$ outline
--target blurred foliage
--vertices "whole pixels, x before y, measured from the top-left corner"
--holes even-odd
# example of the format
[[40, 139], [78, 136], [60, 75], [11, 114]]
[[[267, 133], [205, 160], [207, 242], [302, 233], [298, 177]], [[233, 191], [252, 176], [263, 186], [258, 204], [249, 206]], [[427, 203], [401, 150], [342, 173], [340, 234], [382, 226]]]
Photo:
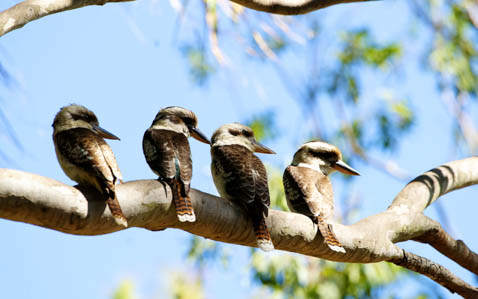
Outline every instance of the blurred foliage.
[[289, 211], [287, 206], [282, 178], [283, 174], [279, 169], [273, 166], [269, 165], [267, 166], [268, 180], [270, 197], [271, 203], [270, 207], [277, 210]]
[[206, 265], [212, 261], [220, 261], [223, 267], [227, 268], [231, 254], [227, 249], [222, 247], [220, 243], [197, 236], [192, 236], [190, 243], [190, 247], [187, 255], [190, 260], [192, 260], [199, 269], [203, 269]]
[[172, 280], [170, 284], [171, 288], [171, 298], [180, 299], [202, 299], [206, 298], [200, 278], [196, 275], [193, 277], [187, 273], [180, 272], [173, 274]]
[[383, 298], [384, 286], [396, 280], [407, 271], [402, 268], [386, 262], [371, 264], [343, 264], [306, 257], [287, 254], [268, 255], [258, 251], [252, 254], [252, 266], [254, 279], [259, 282], [262, 287], [269, 290], [273, 298], [325, 298], [330, 299], [351, 297], [356, 298]]
[[275, 113], [272, 109], [259, 114], [254, 115], [244, 123], [248, 126], [253, 130], [255, 137], [257, 141], [262, 142], [276, 138], [278, 135], [278, 131], [276, 122], [275, 117]]
[[139, 298], [135, 295], [134, 284], [131, 280], [123, 280], [113, 294], [112, 299], [136, 299]]
[[187, 44], [182, 46], [181, 51], [183, 55], [188, 61], [190, 65], [189, 73], [192, 81], [200, 86], [204, 86], [207, 82], [210, 77], [215, 71], [215, 67], [209, 62], [208, 55], [203, 45], [199, 41], [199, 44]]

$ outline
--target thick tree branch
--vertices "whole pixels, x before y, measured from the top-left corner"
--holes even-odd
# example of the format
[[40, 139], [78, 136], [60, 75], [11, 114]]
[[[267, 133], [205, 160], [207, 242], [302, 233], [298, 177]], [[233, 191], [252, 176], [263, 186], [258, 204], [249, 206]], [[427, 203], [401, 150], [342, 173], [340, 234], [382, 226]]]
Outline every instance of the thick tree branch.
[[399, 209], [416, 212], [421, 212], [439, 197], [451, 191], [472, 185], [478, 184], [478, 157], [464, 159], [451, 162], [430, 170], [411, 181], [395, 198], [388, 210]]
[[121, 2], [136, 1], [134, 0], [26, 0], [21, 2], [10, 8], [0, 12], [0, 36], [1, 36], [9, 32], [22, 27], [32, 21], [41, 18], [45, 16], [64, 11], [75, 9], [86, 6], [93, 5], [103, 5], [109, 2]]
[[[410, 240], [417, 240], [429, 243], [440, 251], [471, 271], [476, 272], [476, 255], [463, 244], [450, 238], [435, 221], [423, 215], [422, 211], [441, 195], [456, 189], [478, 183], [478, 156], [449, 163], [434, 169], [416, 178], [399, 193], [390, 207], [384, 212], [370, 216], [352, 225], [345, 226], [338, 223], [333, 223], [335, 233], [347, 252], [343, 254], [332, 251], [324, 244], [323, 239], [317, 228], [307, 217], [297, 214], [271, 210], [267, 221], [275, 247], [278, 249], [341, 262], [369, 263], [383, 261], [393, 261], [422, 274], [433, 273], [432, 279], [453, 291], [464, 295], [463, 288], [476, 293], [476, 289], [451, 276], [448, 270], [431, 262], [420, 260], [420, 266], [408, 266], [404, 259], [410, 260], [395, 243]], [[0, 169], [0, 218], [8, 219], [37, 225], [72, 234], [89, 235], [99, 235], [113, 232], [123, 229], [116, 225], [106, 205], [96, 191], [71, 187], [54, 180], [29, 173], [5, 169]], [[223, 199], [195, 190], [191, 190], [191, 197], [197, 218], [196, 223], [182, 223], [177, 220], [174, 208], [171, 204], [170, 188], [154, 180], [143, 180], [128, 182], [117, 186], [117, 196], [130, 226], [139, 227], [155, 231], [170, 228], [178, 228], [196, 235], [224, 242], [248, 246], [256, 246], [252, 225], [241, 208]], [[442, 279], [448, 279], [445, 284]]]

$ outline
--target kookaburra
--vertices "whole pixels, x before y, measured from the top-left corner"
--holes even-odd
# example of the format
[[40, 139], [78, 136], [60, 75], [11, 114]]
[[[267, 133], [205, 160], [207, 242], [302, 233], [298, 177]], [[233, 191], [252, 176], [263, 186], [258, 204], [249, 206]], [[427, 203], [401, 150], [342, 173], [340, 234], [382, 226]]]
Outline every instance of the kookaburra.
[[265, 251], [272, 251], [274, 248], [265, 220], [268, 215], [268, 211], [270, 202], [266, 169], [260, 159], [253, 154], [254, 152], [271, 154], [275, 154], [275, 152], [256, 141], [252, 130], [247, 126], [237, 123], [223, 125], [215, 131], [211, 140], [211, 152], [212, 158], [211, 169], [214, 182], [217, 189], [222, 198], [233, 201], [244, 207], [252, 222], [257, 242], [258, 247]]
[[334, 234], [332, 226], [329, 221], [333, 219], [334, 213], [334, 196], [331, 182], [328, 177], [329, 174], [336, 170], [348, 175], [360, 175], [357, 171], [342, 161], [342, 155], [338, 148], [330, 144], [319, 141], [312, 141], [304, 144], [299, 148], [295, 154], [291, 165], [286, 168], [283, 177], [283, 181], [287, 202], [291, 211], [309, 216], [318, 226], [319, 230], [330, 249], [339, 252], [345, 252], [345, 250]]
[[174, 106], [162, 109], [158, 112], [150, 127], [145, 132], [143, 139], [143, 149], [144, 155], [148, 164], [154, 173], [158, 175], [159, 179], [167, 183], [171, 187], [173, 200], [178, 218], [182, 222], [194, 222], [196, 219], [192, 204], [189, 195], [190, 185], [192, 174], [192, 165], [191, 154], [188, 137], [192, 136], [199, 141], [209, 144], [209, 140], [197, 127], [197, 117], [193, 112], [184, 108]]
[[111, 149], [103, 138], [119, 140], [116, 136], [100, 127], [98, 120], [94, 113], [83, 106], [73, 104], [62, 108], [56, 115], [52, 126], [54, 130], [53, 137], [57, 158], [63, 170], [68, 177], [81, 185], [87, 185], [95, 188], [102, 193], [117, 224], [127, 227], [127, 221], [122, 211], [116, 196], [115, 189], [115, 185], [118, 181], [122, 183], [122, 176], [113, 153]]

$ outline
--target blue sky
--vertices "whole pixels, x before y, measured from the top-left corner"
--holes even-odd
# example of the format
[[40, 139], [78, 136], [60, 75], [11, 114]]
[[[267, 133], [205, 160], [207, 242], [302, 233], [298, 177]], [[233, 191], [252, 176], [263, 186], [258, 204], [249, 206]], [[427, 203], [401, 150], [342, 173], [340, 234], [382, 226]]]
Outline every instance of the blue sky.
[[[276, 111], [279, 126], [283, 135], [269, 146], [277, 152], [276, 156], [261, 155], [261, 160], [284, 167], [301, 141], [294, 137], [296, 127], [289, 125], [288, 119], [299, 119], [301, 112], [269, 67], [241, 60], [232, 71], [243, 65], [244, 72], [236, 83], [228, 82], [228, 78], [219, 73], [205, 89], [196, 88], [188, 77], [188, 69], [173, 38], [176, 14], [167, 2], [145, 0], [132, 3], [89, 7], [50, 16], [33, 22], [0, 38], [0, 58], [19, 82], [12, 88], [0, 88], [0, 102], [24, 149], [19, 151], [5, 137], [0, 137], [2, 148], [13, 160], [0, 166], [28, 171], [73, 184], [62, 172], [56, 160], [51, 138], [53, 117], [62, 105], [79, 102], [94, 111], [103, 127], [120, 137], [121, 141], [110, 141], [126, 181], [155, 177], [144, 161], [141, 146], [143, 133], [161, 107], [172, 105], [184, 106], [196, 112], [201, 130], [210, 136], [215, 129], [224, 123], [247, 120], [250, 115], [271, 108]], [[190, 235], [178, 230], [152, 232], [135, 228], [104, 236], [90, 237], [73, 236], [26, 224], [0, 220], [0, 233], [2, 240], [0, 267], [0, 289], [3, 298], [108, 298], [123, 279], [133, 279], [142, 298], [151, 298], [167, 294], [168, 278], [175, 269], [186, 270], [192, 266], [184, 261]], [[417, 175], [431, 168], [456, 158], [450, 154], [450, 122], [445, 109], [436, 99], [432, 78], [413, 65], [406, 67], [406, 78], [398, 82], [367, 86], [366, 94], [374, 95], [386, 88], [399, 89], [412, 98], [420, 118], [414, 129], [394, 157], [402, 167]], [[398, 35], [406, 17], [399, 17], [405, 6], [396, 2], [335, 6], [318, 13], [333, 25], [360, 7], [362, 13], [349, 18], [349, 24], [386, 24], [377, 31], [379, 39]], [[249, 278], [246, 273], [247, 248], [228, 246], [234, 253], [231, 269], [224, 271], [215, 266], [206, 274], [206, 291], [209, 298], [240, 298], [251, 294]], [[355, 187], [363, 199], [361, 217], [384, 211], [403, 184], [364, 164], [354, 165], [362, 174]], [[477, 207], [475, 186], [444, 196], [441, 201], [451, 220], [453, 231], [473, 249], [478, 248], [474, 222]], [[191, 186], [216, 195], [209, 171], [209, 147], [191, 140], [195, 172]], [[439, 262], [467, 281], [472, 282], [471, 275], [426, 246], [407, 243], [403, 247]], [[434, 207], [427, 209], [427, 215], [438, 220]], [[0, 5], [1, 11], [17, 1], [4, 1]]]

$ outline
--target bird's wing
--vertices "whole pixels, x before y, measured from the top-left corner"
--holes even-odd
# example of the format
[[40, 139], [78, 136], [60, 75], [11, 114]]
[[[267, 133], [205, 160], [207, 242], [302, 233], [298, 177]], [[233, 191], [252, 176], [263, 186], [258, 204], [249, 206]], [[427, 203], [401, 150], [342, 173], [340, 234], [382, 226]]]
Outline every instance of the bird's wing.
[[151, 169], [160, 177], [166, 179], [174, 178], [176, 175], [175, 154], [174, 145], [171, 139], [172, 132], [167, 130], [163, 130], [147, 129], [143, 138], [143, 151], [147, 162]]
[[324, 177], [327, 179], [327, 177], [319, 172], [308, 168], [295, 166], [288, 166], [284, 172], [283, 179], [284, 187], [289, 208], [294, 211], [309, 216], [318, 216], [321, 212], [321, 205], [324, 204], [324, 196], [319, 191], [316, 182]]
[[115, 178], [121, 182], [122, 182], [123, 178], [120, 170], [113, 152], [111, 148], [106, 142], [103, 138], [98, 138], [97, 141], [102, 151], [105, 160], [112, 172]]
[[268, 214], [268, 209], [270, 205], [270, 197], [269, 193], [267, 173], [265, 168], [263, 164], [260, 159], [253, 154], [251, 154], [252, 174], [253, 172], [255, 187], [255, 203], [259, 211], [263, 213], [267, 218]]
[[244, 205], [248, 205], [254, 202], [256, 190], [255, 179], [253, 172], [253, 167], [251, 157], [253, 155], [249, 150], [242, 146], [238, 145], [228, 145], [224, 146], [214, 147], [211, 149], [213, 157], [212, 165], [216, 170], [217, 175], [221, 176], [221, 181], [224, 186], [223, 190], [227, 193], [225, 194], [221, 194], [221, 196], [230, 198]]
[[192, 162], [190, 146], [187, 137], [183, 134], [176, 133], [172, 139], [174, 145], [175, 153], [175, 157], [178, 161], [177, 166], [179, 166], [179, 177], [185, 189], [186, 195], [189, 191], [189, 188], [192, 176]]
[[91, 130], [80, 128], [74, 129], [63, 131], [54, 136], [56, 146], [59, 153], [70, 163], [84, 170], [88, 173], [107, 182], [112, 183], [115, 181], [113, 173], [105, 159], [103, 152], [99, 144], [105, 141]]

